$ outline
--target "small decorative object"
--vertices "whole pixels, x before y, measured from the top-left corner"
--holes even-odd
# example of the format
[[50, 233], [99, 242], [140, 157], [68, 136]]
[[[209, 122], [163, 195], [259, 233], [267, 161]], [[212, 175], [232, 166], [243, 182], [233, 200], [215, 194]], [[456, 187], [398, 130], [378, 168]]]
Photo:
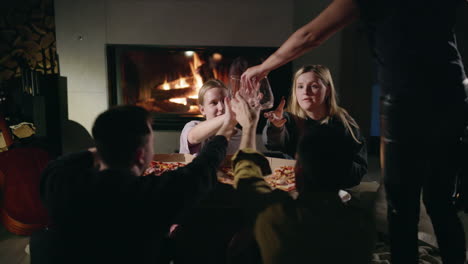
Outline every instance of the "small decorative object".
[[35, 134], [35, 132], [36, 128], [35, 128], [34, 124], [25, 122], [22, 122], [22, 123], [12, 126], [9, 127], [12, 129], [14, 135], [19, 138], [26, 138], [31, 136]]

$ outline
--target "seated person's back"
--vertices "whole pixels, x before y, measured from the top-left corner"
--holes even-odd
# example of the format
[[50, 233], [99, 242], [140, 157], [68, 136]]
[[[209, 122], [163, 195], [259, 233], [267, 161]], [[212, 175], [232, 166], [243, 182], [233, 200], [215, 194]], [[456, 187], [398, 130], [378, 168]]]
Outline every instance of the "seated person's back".
[[41, 197], [52, 219], [53, 225], [44, 234], [42, 244], [48, 244], [49, 252], [31, 249], [33, 261], [40, 255], [40, 260], [34, 263], [161, 263], [166, 252], [163, 243], [174, 220], [196, 204], [216, 183], [216, 169], [224, 158], [227, 145], [227, 140], [234, 126], [226, 122], [211, 141], [207, 142], [197, 158], [187, 165], [176, 170], [164, 173], [160, 176], [152, 175], [141, 176], [153, 157], [153, 134], [150, 122], [151, 115], [144, 109], [133, 106], [121, 106], [109, 110], [98, 116], [93, 127], [93, 135], [98, 149], [79, 152], [64, 156], [50, 164], [43, 173], [41, 181]]
[[353, 143], [347, 138], [336, 134], [344, 131], [325, 126], [318, 126], [308, 131], [298, 146], [298, 158], [295, 169], [296, 186], [300, 196], [295, 201], [288, 193], [278, 190], [272, 190], [264, 180], [262, 176], [271, 173], [268, 163], [262, 155], [249, 148], [254, 148], [255, 144], [247, 144], [246, 141], [254, 142], [254, 133], [247, 131], [255, 128], [256, 120], [252, 118], [242, 118], [256, 112], [251, 109], [249, 113], [242, 108], [236, 105], [243, 104], [240, 100], [232, 104], [237, 119], [243, 127], [243, 135], [241, 143], [241, 149], [234, 158], [235, 182], [244, 210], [254, 221], [254, 234], [259, 246], [264, 263], [366, 263], [370, 261], [371, 251], [373, 247], [373, 227], [366, 214], [350, 202], [345, 203], [340, 199], [338, 192], [343, 186], [353, 161], [353, 154], [348, 145]]

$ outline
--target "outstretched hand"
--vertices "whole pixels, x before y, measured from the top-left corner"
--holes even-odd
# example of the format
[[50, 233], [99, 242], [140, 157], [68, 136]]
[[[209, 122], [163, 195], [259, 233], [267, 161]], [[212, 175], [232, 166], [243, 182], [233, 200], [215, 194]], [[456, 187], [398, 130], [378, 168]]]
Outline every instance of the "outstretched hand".
[[283, 115], [285, 104], [285, 100], [283, 96], [277, 108], [273, 111], [266, 112], [264, 113], [264, 117], [268, 119], [274, 126], [279, 127], [277, 128], [283, 127], [287, 120], [283, 117]]
[[231, 104], [231, 100], [227, 97], [224, 98], [225, 111], [224, 116], [223, 123], [219, 130], [218, 129], [217, 135], [224, 135], [228, 140], [231, 137], [235, 127], [237, 125], [236, 114], [233, 112]]
[[229, 97], [225, 97], [224, 99], [225, 109], [225, 114], [224, 112], [225, 117], [223, 122], [223, 126], [225, 125], [233, 129], [237, 124], [236, 116], [235, 112], [233, 112], [231, 103], [231, 99]]
[[240, 149], [248, 148], [255, 149], [256, 147], [256, 130], [260, 112], [261, 106], [259, 100], [251, 100], [250, 99], [248, 103], [240, 93], [236, 93], [232, 101], [232, 110], [235, 112], [237, 120], [242, 127], [242, 136], [241, 140]]
[[240, 94], [241, 93], [236, 93], [236, 94], [232, 101], [232, 109], [236, 116], [237, 121], [243, 128], [247, 128], [256, 127], [257, 123], [259, 119], [259, 115], [261, 107], [259, 100], [251, 100], [250, 99], [248, 103]]

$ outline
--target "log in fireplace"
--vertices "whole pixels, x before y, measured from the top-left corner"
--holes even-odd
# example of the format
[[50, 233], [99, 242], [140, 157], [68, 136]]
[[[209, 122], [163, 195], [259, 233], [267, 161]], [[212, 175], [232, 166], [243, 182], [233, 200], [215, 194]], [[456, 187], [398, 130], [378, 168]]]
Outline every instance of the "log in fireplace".
[[[240, 75], [245, 68], [259, 63], [277, 49], [270, 47], [208, 47], [192, 46], [180, 47], [176, 46], [172, 47], [129, 45], [107, 45], [107, 51], [109, 94], [109, 105], [132, 104], [141, 106], [152, 112], [154, 117], [154, 130], [180, 130], [188, 120], [202, 119], [198, 108], [197, 93], [203, 82], [213, 78], [219, 79], [229, 86], [229, 75]], [[291, 81], [291, 64], [269, 73], [269, 79], [275, 98], [275, 106], [282, 96], [288, 97]]]

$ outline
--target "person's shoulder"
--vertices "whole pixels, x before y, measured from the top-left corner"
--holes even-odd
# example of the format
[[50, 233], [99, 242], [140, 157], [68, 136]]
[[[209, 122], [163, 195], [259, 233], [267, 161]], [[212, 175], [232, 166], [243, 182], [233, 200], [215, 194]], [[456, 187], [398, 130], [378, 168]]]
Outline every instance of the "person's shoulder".
[[340, 117], [336, 115], [333, 115], [329, 117], [328, 124], [331, 125], [343, 125], [343, 122]]
[[187, 137], [190, 130], [194, 127], [198, 125], [201, 121], [197, 120], [192, 120], [185, 124], [182, 130], [181, 134], [181, 138], [184, 138], [185, 141]]
[[198, 120], [192, 120], [185, 124], [184, 129], [186, 128], [190, 128], [194, 127], [200, 123], [202, 121]]
[[[334, 116], [330, 116], [328, 121], [327, 124], [330, 127], [338, 129], [346, 129], [346, 127], [343, 121], [339, 116], [335, 115]], [[350, 125], [353, 129], [355, 127], [350, 124]]]
[[268, 223], [283, 223], [286, 218], [293, 218], [296, 214], [297, 206], [297, 202], [287, 193], [278, 189], [271, 192], [271, 194], [266, 198], [270, 200], [268, 205], [258, 216], [258, 222]]
[[284, 111], [283, 113], [283, 117], [287, 119], [288, 121], [294, 117], [295, 115], [287, 111]]
[[283, 118], [287, 119], [286, 120], [286, 126], [289, 127], [294, 127], [300, 122], [302, 122], [299, 120], [305, 120], [290, 112], [286, 111], [284, 111], [283, 114]]

